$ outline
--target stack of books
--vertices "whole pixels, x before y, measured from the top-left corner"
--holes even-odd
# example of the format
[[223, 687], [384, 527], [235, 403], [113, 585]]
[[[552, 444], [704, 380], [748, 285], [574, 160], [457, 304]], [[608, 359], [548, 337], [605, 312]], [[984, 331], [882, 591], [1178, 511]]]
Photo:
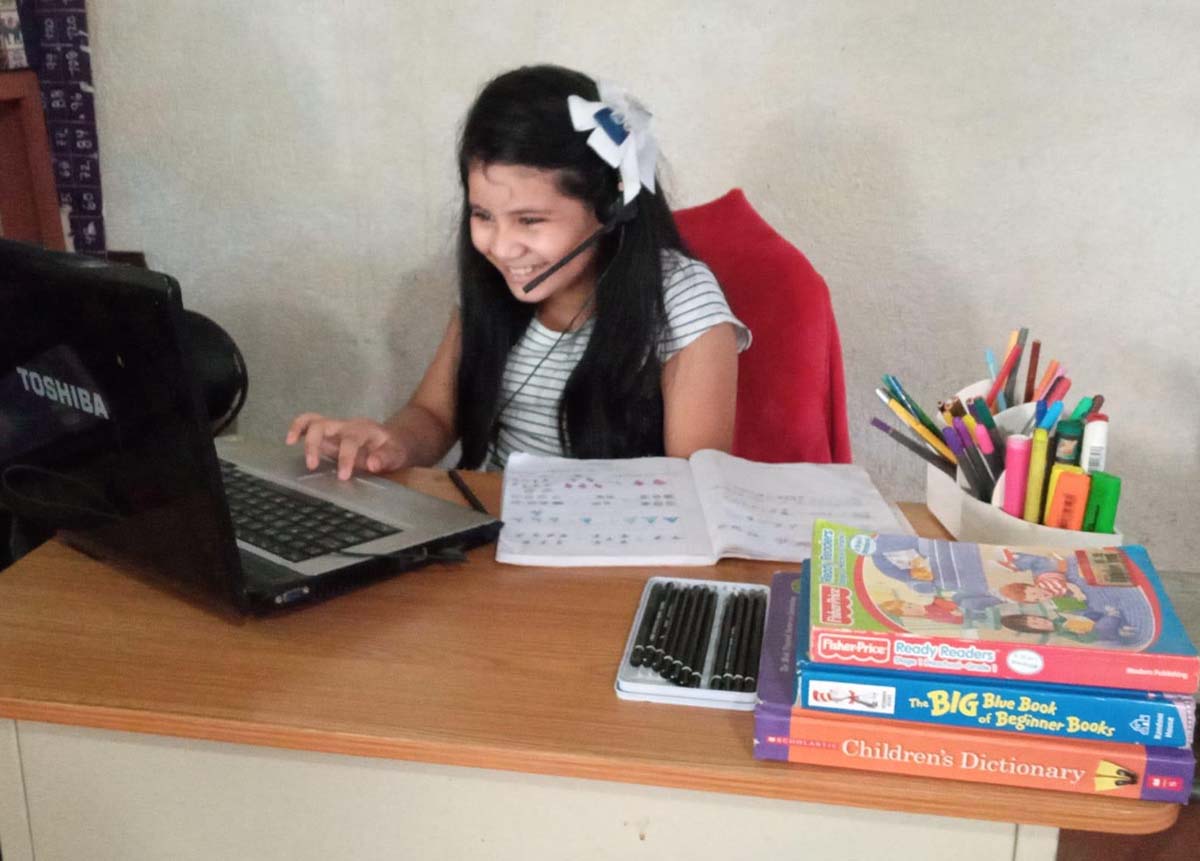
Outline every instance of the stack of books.
[[1073, 551], [974, 544], [874, 533], [818, 520], [814, 528], [812, 557], [800, 572], [775, 575], [762, 647], [755, 721], [755, 755], [760, 758], [996, 784], [1186, 803], [1194, 776], [1195, 693], [1200, 682], [1200, 658], [1175, 613], [1144, 548], [1134, 545]]

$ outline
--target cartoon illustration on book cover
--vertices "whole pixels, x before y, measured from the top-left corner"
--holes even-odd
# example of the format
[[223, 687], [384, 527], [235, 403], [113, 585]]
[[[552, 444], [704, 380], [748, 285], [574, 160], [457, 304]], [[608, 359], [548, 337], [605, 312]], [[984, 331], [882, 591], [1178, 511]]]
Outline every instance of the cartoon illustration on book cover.
[[858, 559], [859, 596], [867, 610], [888, 628], [915, 633], [1044, 644], [1097, 643], [1109, 648], [1141, 649], [1155, 640], [1155, 611], [1142, 588], [1138, 588], [1136, 565], [1119, 550], [1112, 548], [1070, 551], [957, 544], [901, 535], [878, 535], [872, 542], [874, 546]]

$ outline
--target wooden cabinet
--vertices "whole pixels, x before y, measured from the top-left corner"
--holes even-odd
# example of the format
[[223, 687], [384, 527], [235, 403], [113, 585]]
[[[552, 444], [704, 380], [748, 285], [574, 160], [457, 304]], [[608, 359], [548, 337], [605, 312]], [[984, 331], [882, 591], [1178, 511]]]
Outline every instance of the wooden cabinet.
[[51, 248], [64, 249], [65, 243], [39, 87], [35, 73], [31, 71], [0, 72], [0, 236], [35, 243]]

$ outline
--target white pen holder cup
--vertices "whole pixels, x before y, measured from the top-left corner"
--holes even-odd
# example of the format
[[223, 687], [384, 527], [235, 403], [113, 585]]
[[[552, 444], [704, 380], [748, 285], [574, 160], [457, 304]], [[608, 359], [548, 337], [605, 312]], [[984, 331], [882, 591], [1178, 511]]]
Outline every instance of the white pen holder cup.
[[[926, 471], [926, 503], [930, 511], [956, 540], [980, 543], [1070, 548], [1114, 546], [1124, 543], [1121, 533], [1098, 533], [1055, 528], [1029, 522], [1003, 511], [1004, 473], [997, 479], [991, 504], [973, 497], [961, 472], [957, 471], [957, 481], [930, 464]], [[1022, 433], [1034, 414], [1035, 404], [1030, 402], [1003, 410], [994, 416], [997, 427], [1003, 436], [1013, 433]], [[964, 388], [956, 394], [964, 404], [969, 397], [985, 397], [991, 385], [987, 379]]]

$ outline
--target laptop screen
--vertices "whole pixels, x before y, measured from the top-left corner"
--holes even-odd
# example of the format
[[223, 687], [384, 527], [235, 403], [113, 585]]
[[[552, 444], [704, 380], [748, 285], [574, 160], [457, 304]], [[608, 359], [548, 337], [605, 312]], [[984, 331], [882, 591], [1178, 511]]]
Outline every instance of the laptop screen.
[[69, 542], [94, 555], [133, 561], [180, 582], [244, 603], [237, 553], [202, 399], [191, 366], [179, 286], [167, 275], [0, 239], [0, 474], [0, 505], [16, 514], [62, 530]]

